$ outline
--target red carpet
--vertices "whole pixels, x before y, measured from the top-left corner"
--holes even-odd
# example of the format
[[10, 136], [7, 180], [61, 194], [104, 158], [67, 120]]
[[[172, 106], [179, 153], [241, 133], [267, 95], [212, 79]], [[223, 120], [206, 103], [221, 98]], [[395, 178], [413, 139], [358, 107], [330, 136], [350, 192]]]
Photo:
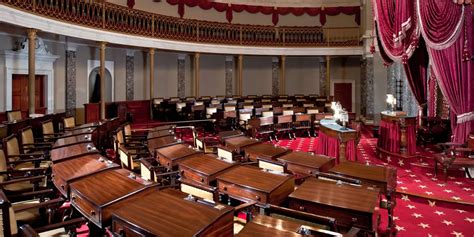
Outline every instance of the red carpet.
[[[420, 169], [414, 166], [410, 166], [397, 160], [389, 161], [389, 164], [398, 168], [398, 181], [397, 192], [409, 193], [414, 195], [397, 194], [397, 205], [395, 209], [395, 216], [398, 232], [398, 236], [474, 236], [474, 182], [457, 174], [450, 175], [447, 183], [445, 184], [441, 174], [435, 179], [432, 169]], [[359, 143], [357, 156], [359, 161], [364, 163], [384, 165], [390, 165], [376, 158], [375, 148], [377, 139], [371, 138], [363, 138]], [[281, 140], [276, 143], [280, 146], [289, 148], [296, 151], [314, 152], [318, 138], [298, 138], [295, 140]], [[379, 229], [382, 233], [387, 224], [387, 214], [385, 210], [381, 210], [382, 222]], [[441, 200], [455, 200], [470, 203], [465, 205], [461, 204], [443, 201]]]

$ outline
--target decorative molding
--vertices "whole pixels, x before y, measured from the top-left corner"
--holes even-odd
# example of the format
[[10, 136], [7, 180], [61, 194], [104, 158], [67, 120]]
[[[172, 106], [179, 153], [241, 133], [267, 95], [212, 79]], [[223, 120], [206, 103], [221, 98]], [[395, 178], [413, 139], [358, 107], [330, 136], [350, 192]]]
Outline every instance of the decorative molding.
[[32, 14], [0, 4], [0, 13], [3, 22], [29, 28], [34, 28], [46, 32], [83, 39], [95, 41], [105, 41], [111, 44], [127, 45], [135, 47], [150, 48], [187, 52], [216, 53], [214, 54], [272, 55], [305, 56], [346, 55], [363, 55], [363, 46], [341, 47], [329, 47], [325, 48], [319, 47], [265, 47], [243, 46], [212, 44], [196, 43], [158, 39], [117, 33], [90, 28], [58, 21]]

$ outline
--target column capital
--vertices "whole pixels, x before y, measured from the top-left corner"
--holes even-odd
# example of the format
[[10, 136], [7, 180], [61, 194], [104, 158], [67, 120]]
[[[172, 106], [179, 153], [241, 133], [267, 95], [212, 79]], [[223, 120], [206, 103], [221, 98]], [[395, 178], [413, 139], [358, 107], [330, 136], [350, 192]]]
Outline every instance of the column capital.
[[107, 44], [107, 42], [103, 41], [102, 41], [98, 44], [100, 44], [100, 48], [103, 49], [105, 49]]
[[281, 61], [285, 61], [286, 59], [286, 55], [280, 55], [280, 59]]
[[197, 60], [200, 56], [200, 53], [199, 52], [195, 52], [194, 55], [194, 56]]
[[133, 57], [136, 51], [137, 50], [127, 49], [126, 52], [126, 56], [128, 56]]
[[66, 51], [72, 51], [76, 52], [79, 45], [74, 43], [67, 43], [66, 46]]
[[39, 30], [31, 28], [28, 28], [27, 30], [28, 38], [31, 39], [37, 38], [36, 37], [38, 31], [39, 33]]
[[152, 55], [156, 54], [155, 53], [155, 49], [154, 48], [150, 48], [149, 50], [149, 54]]
[[243, 54], [242, 56], [241, 54], [237, 56], [239, 60], [243, 60]]
[[232, 56], [226, 56], [225, 61], [231, 62], [234, 61], [234, 57]]

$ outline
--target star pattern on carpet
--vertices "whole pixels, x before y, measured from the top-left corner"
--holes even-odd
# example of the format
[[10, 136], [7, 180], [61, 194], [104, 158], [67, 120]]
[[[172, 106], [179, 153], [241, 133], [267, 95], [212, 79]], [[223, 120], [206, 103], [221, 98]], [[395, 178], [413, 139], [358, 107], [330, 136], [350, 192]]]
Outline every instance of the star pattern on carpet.
[[423, 189], [427, 188], [427, 186], [423, 185], [419, 185], [419, 187]]
[[464, 236], [462, 232], [458, 232], [454, 231], [450, 234], [457, 236], [455, 237], [463, 237]]
[[461, 200], [461, 198], [457, 196], [452, 196], [451, 198], [455, 200]]
[[428, 195], [433, 195], [433, 192], [427, 191], [424, 193]]
[[436, 201], [432, 201], [428, 200], [428, 202], [429, 206], [433, 207], [436, 206]]
[[470, 218], [466, 217], [464, 220], [468, 221], [469, 223], [473, 223], [474, 222], [474, 218]]
[[423, 218], [423, 215], [422, 214], [414, 213], [411, 215], [414, 216], [416, 218]]
[[402, 159], [399, 159], [398, 163], [400, 166], [404, 166], [404, 163]]
[[408, 207], [410, 209], [416, 209], [416, 206], [410, 205], [410, 204], [405, 207]]
[[422, 227], [423, 229], [430, 228], [430, 225], [428, 224], [423, 223], [419, 223], [418, 226]]
[[471, 188], [465, 188], [467, 187], [463, 188], [463, 190], [467, 191], [471, 191]]
[[467, 211], [459, 209], [458, 209], [454, 210], [460, 213], [465, 213]]
[[452, 190], [444, 189], [443, 191], [448, 193], [452, 193]]
[[417, 179], [413, 180], [413, 181], [418, 183], [422, 181], [420, 180]]
[[401, 231], [405, 231], [405, 227], [396, 225], [396, 227], [394, 228], [398, 229], [396, 230], [400, 232]]
[[402, 198], [401, 199], [405, 201], [410, 201], [409, 197], [407, 196], [409, 195], [402, 195]]
[[438, 216], [445, 215], [445, 213], [441, 211], [435, 211], [434, 213], [438, 215]]
[[448, 225], [446, 226], [454, 225], [452, 221], [443, 220], [442, 223]]

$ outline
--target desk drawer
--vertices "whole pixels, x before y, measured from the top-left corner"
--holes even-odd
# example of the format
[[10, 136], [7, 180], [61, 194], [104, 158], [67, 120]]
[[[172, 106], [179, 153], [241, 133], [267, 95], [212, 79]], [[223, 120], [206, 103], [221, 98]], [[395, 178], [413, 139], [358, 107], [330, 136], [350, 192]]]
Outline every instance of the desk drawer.
[[236, 198], [237, 199], [242, 198], [240, 199], [251, 200], [256, 201], [262, 203], [267, 203], [268, 199], [267, 194], [262, 192], [243, 187], [233, 184], [228, 183], [223, 181], [218, 181], [218, 188], [219, 192], [227, 194]]
[[187, 168], [182, 168], [181, 173], [181, 174], [183, 178], [192, 180], [198, 183], [209, 185], [209, 177], [206, 176], [194, 171]]
[[68, 198], [68, 185], [66, 181], [59, 177], [54, 175], [54, 172], [53, 175], [53, 182], [56, 187], [61, 193], [64, 197]]
[[317, 168], [312, 168], [305, 166], [303, 166], [295, 164], [287, 163], [287, 170], [291, 171], [294, 174], [311, 175], [315, 174], [315, 173], [320, 170]]
[[94, 205], [75, 192], [75, 190], [71, 190], [71, 199], [72, 205], [82, 213], [86, 218], [90, 220], [95, 224], [100, 227], [102, 227], [101, 224], [101, 219], [102, 214], [99, 208]]
[[112, 224], [112, 231], [114, 235], [114, 236], [129, 237], [144, 237], [148, 235], [141, 233], [137, 230], [134, 229], [134, 227], [129, 225], [130, 224], [125, 223], [120, 220], [113, 219]]

